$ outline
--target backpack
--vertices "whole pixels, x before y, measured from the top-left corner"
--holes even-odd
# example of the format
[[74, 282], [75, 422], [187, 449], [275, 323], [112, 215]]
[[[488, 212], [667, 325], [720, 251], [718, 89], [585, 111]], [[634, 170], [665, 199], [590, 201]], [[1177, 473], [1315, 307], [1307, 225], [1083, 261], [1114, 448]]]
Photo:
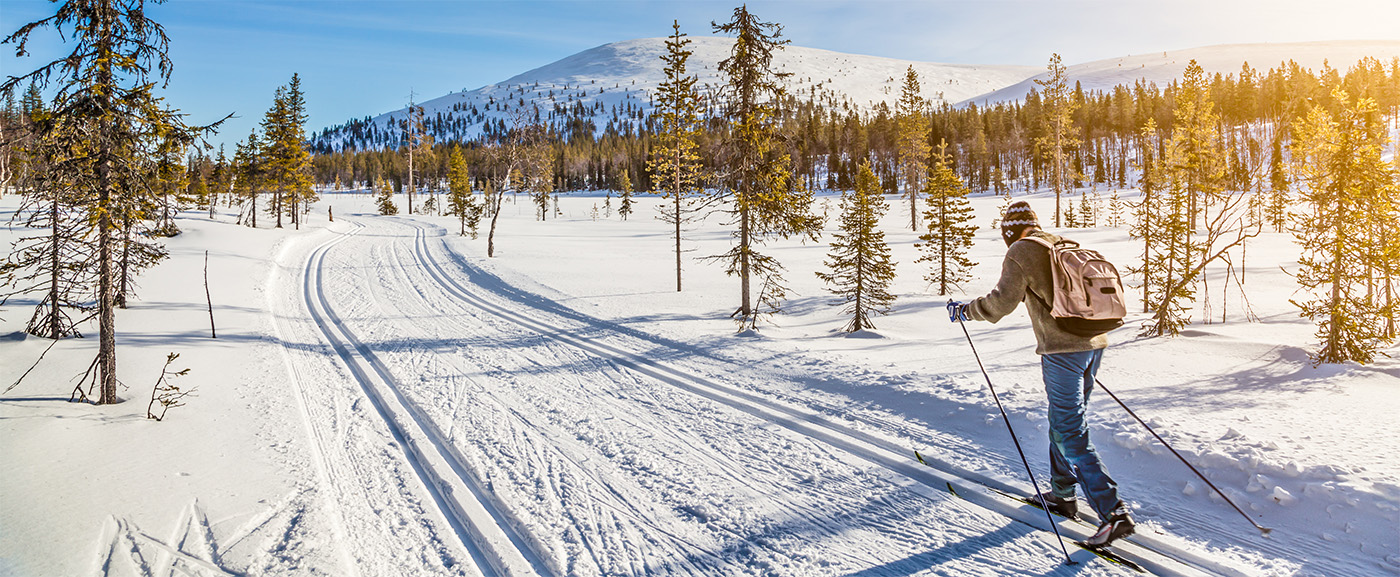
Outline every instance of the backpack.
[[1126, 310], [1121, 276], [1112, 263], [1095, 250], [1081, 248], [1078, 242], [1066, 239], [1053, 243], [1041, 238], [1027, 236], [1022, 240], [1031, 240], [1048, 248], [1050, 252], [1053, 306], [1035, 292], [1027, 291], [1050, 311], [1057, 324], [1062, 330], [1081, 337], [1094, 337], [1122, 326]]

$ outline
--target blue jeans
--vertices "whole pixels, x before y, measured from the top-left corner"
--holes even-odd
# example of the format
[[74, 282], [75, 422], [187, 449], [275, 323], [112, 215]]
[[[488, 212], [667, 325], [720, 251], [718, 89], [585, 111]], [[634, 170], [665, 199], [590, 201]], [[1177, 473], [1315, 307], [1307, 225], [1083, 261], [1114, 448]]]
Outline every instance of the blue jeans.
[[1050, 429], [1051, 487], [1055, 497], [1074, 499], [1076, 484], [1083, 488], [1086, 499], [1101, 519], [1105, 519], [1121, 510], [1123, 506], [1117, 494], [1117, 486], [1103, 466], [1099, 456], [1089, 438], [1085, 416], [1087, 404], [1104, 351], [1100, 349], [1092, 351], [1048, 354], [1041, 356], [1043, 378], [1049, 403], [1048, 414]]

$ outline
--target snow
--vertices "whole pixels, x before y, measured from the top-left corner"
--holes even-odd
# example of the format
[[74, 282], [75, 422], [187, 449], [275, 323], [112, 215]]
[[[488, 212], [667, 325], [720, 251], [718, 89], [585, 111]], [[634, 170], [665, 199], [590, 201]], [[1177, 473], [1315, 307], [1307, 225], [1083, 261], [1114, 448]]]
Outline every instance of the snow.
[[[1298, 63], [1302, 68], [1317, 71], [1326, 63], [1344, 73], [1364, 57], [1375, 58], [1386, 64], [1400, 55], [1400, 40], [1376, 40], [1372, 41], [1335, 41], [1292, 43], [1241, 44], [1220, 45], [1126, 56], [1070, 65], [1066, 65], [1066, 75], [1070, 83], [1078, 82], [1084, 91], [1098, 90], [1107, 91], [1121, 85], [1131, 88], [1141, 79], [1161, 87], [1180, 79], [1191, 60], [1196, 60], [1206, 74], [1238, 75], [1246, 62], [1261, 76], [1272, 68], [1281, 68], [1290, 60]], [[1046, 80], [1050, 74], [1042, 69], [1041, 73], [1008, 86], [960, 101], [960, 105], [971, 103], [982, 105], [1021, 100], [1033, 89], [1039, 89], [1034, 80]]]
[[[525, 199], [505, 204], [494, 259], [484, 258], [485, 239], [457, 238], [451, 218], [374, 216], [367, 194], [327, 194], [302, 230], [252, 230], [194, 212], [182, 213], [170, 260], [143, 275], [132, 308], [119, 312], [123, 404], [104, 407], [66, 403], [73, 379], [90, 363], [96, 338], [59, 341], [22, 384], [0, 397], [0, 448], [9, 469], [0, 497], [0, 575], [473, 575], [484, 574], [985, 575], [1067, 573], [1052, 535], [1025, 525], [1045, 522], [963, 479], [1029, 492], [1028, 483], [964, 336], [923, 281], [912, 234], [893, 208], [884, 228], [899, 266], [894, 314], [873, 319], [878, 328], [846, 339], [840, 308], [815, 275], [828, 249], [823, 243], [775, 242], [767, 249], [787, 267], [795, 298], [760, 331], [735, 335], [738, 281], [694, 257], [724, 252], [729, 231], [715, 218], [686, 233], [685, 292], [676, 293], [669, 229], [651, 216], [648, 196], [630, 221], [589, 218], [595, 196], [565, 196], [562, 217], [539, 223]], [[1122, 549], [1157, 561], [1160, 574], [1194, 574], [1142, 548], [1196, 560], [1198, 569], [1225, 575], [1371, 575], [1396, 573], [1400, 499], [1399, 360], [1313, 367], [1307, 357], [1315, 330], [1290, 305], [1297, 248], [1287, 235], [1268, 233], [1248, 246], [1246, 287], [1259, 322], [1244, 322], [1237, 288], [1223, 304], [1223, 270], [1211, 275], [1212, 321], [1198, 308], [1189, 331], [1175, 339], [1135, 338], [1140, 312], [1113, 336], [1100, 379], [1259, 523], [1276, 530], [1264, 539], [1100, 391], [1091, 408], [1096, 443], [1140, 521], [1139, 535]], [[1047, 467], [1044, 399], [1027, 316], [1019, 311], [996, 325], [969, 322], [968, 329], [1039, 477]], [[0, 308], [0, 384], [10, 386], [50, 343], [19, 334], [34, 300], [16, 299]], [[144, 419], [145, 402], [167, 352], [177, 352], [198, 394], [158, 423]], [[1005, 246], [987, 227], [1000, 200], [977, 197], [976, 278], [953, 298], [975, 297], [993, 286]], [[1104, 227], [1066, 232], [1126, 267], [1140, 248], [1122, 230]], [[206, 249], [219, 339], [209, 338], [201, 275]], [[1077, 575], [1123, 574], [1077, 550]], [[910, 450], [921, 451], [936, 469], [914, 464]], [[17, 205], [13, 195], [0, 199], [4, 217]], [[1035, 206], [1054, 201], [1043, 193], [1027, 196]]]

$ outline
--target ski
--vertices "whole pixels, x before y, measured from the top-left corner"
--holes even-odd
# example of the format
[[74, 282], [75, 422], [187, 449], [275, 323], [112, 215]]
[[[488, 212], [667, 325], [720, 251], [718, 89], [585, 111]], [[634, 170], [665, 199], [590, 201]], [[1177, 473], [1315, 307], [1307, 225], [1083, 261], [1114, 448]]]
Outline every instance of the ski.
[[[1009, 499], [1034, 507], [1041, 510], [1045, 510], [1037, 499], [1011, 493], [992, 487], [986, 487], [990, 490]], [[1051, 510], [1051, 514], [1060, 518], [1076, 522], [1080, 524], [1092, 527], [1092, 525], [1077, 515], [1073, 517], [1066, 517]]]
[[[1145, 569], [1138, 564], [1121, 556], [1105, 547], [1094, 547], [1075, 539], [1072, 543], [1084, 550], [1092, 553], [1110, 563], [1128, 568], [1141, 573], [1148, 573]], [[992, 487], [983, 485], [985, 488], [1008, 499], [1043, 510], [1045, 510], [1038, 501], [1033, 498], [1015, 494]], [[1073, 517], [1063, 517], [1051, 511], [1052, 515], [1075, 522], [1088, 527], [1093, 527], [1092, 524], [1077, 516]], [[934, 468], [931, 464], [927, 463], [918, 451], [914, 451], [915, 456], [919, 463], [930, 468]], [[947, 489], [953, 496], [961, 498], [952, 485], [947, 483]]]
[[1140, 573], [1148, 573], [1145, 569], [1136, 563], [1121, 556], [1109, 550], [1107, 546], [1101, 547], [1094, 547], [1078, 540], [1072, 542], [1082, 549], [1092, 553], [1108, 562], [1129, 568]]

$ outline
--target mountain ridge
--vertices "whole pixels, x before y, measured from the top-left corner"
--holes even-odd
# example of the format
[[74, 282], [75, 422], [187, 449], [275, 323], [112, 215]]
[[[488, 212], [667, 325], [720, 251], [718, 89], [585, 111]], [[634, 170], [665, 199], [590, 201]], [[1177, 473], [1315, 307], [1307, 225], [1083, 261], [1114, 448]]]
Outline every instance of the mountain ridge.
[[[1392, 58], [1400, 58], [1400, 40], [1380, 40], [1358, 41], [1347, 40], [1286, 43], [1244, 43], [1215, 45], [1102, 59], [1067, 66], [1066, 75], [1071, 83], [1078, 81], [1084, 90], [1106, 90], [1118, 85], [1133, 85], [1139, 78], [1163, 86], [1172, 80], [1180, 78], [1191, 60], [1196, 60], [1207, 74], [1238, 74], [1246, 62], [1256, 71], [1262, 73], [1291, 61], [1306, 69], [1318, 69], [1326, 62], [1342, 72], [1365, 56], [1375, 57], [1385, 64]], [[1034, 80], [1048, 78], [1048, 72], [1042, 72], [1012, 85], [959, 102], [960, 106], [975, 103], [980, 106], [1023, 99], [1035, 85]]]
[[[529, 120], [549, 123], [561, 132], [626, 133], [639, 130], [652, 106], [650, 97], [662, 80], [666, 37], [625, 40], [600, 45], [480, 88], [451, 93], [422, 102], [429, 131], [436, 139], [466, 141], [502, 131], [523, 109]], [[935, 105], [980, 106], [1023, 99], [1035, 85], [1034, 80], [1046, 77], [1045, 67], [1010, 65], [976, 65], [933, 63], [845, 53], [790, 45], [774, 55], [774, 69], [792, 74], [785, 81], [790, 95], [832, 108], [868, 112], [883, 103], [892, 108], [899, 97], [905, 71], [911, 66], [919, 73], [923, 97]], [[1387, 61], [1400, 55], [1400, 40], [1226, 44], [1119, 57], [1068, 65], [1067, 76], [1086, 90], [1104, 90], [1141, 79], [1161, 85], [1179, 77], [1190, 59], [1197, 59], [1208, 73], [1238, 73], [1245, 61], [1261, 72], [1290, 60], [1311, 69], [1328, 60], [1343, 71], [1365, 55]], [[393, 146], [404, 140], [401, 125], [408, 112], [406, 107], [323, 130], [312, 139], [318, 151]], [[727, 37], [688, 36], [692, 52], [687, 73], [698, 77], [697, 88], [708, 94], [723, 84], [717, 64], [727, 56], [733, 40]]]

